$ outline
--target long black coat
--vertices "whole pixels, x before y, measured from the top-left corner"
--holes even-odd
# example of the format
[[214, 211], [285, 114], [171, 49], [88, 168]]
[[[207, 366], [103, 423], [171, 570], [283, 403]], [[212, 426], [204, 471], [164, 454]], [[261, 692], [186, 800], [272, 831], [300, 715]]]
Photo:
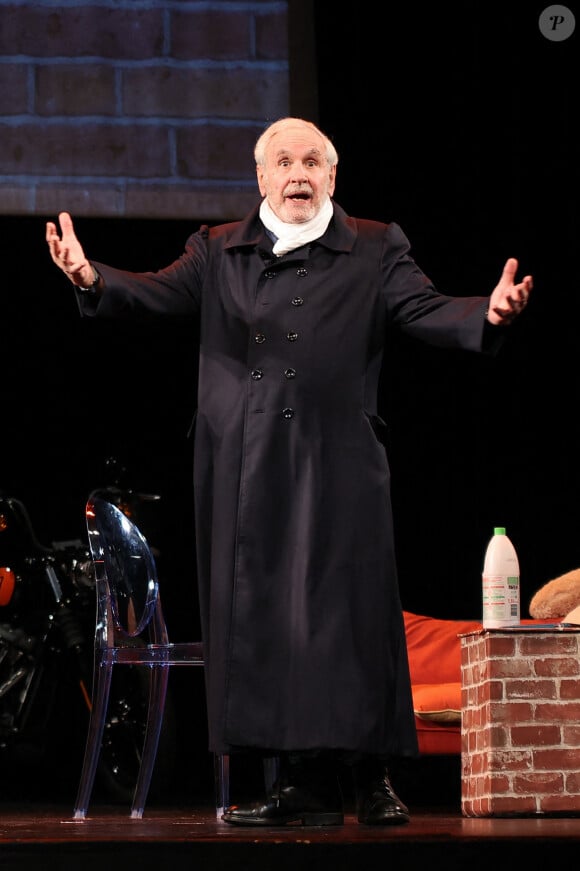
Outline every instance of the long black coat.
[[194, 449], [194, 476], [198, 570], [203, 637], [206, 648], [210, 749], [224, 753], [238, 747], [282, 749], [337, 748], [383, 754], [414, 755], [417, 751], [404, 631], [394, 551], [389, 468], [377, 415], [377, 391], [388, 325], [441, 347], [481, 351], [487, 298], [440, 296], [410, 257], [408, 241], [398, 226], [352, 219], [335, 204], [333, 219], [322, 239], [277, 259], [272, 253], [272, 244], [254, 210], [245, 220], [192, 234], [180, 259], [160, 272], [135, 275], [95, 263], [106, 284], [99, 302], [80, 296], [82, 312], [103, 317], [129, 317], [138, 310], [168, 314], [200, 314], [199, 380]]

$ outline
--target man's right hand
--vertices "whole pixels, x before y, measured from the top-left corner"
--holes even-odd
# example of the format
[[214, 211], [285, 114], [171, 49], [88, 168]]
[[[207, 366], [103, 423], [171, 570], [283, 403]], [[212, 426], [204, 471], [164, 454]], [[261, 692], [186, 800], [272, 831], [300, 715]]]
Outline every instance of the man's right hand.
[[71, 217], [67, 212], [61, 212], [58, 217], [62, 235], [59, 236], [56, 224], [52, 222], [46, 222], [46, 238], [51, 256], [54, 262], [70, 279], [77, 286], [87, 288], [93, 285], [95, 274], [92, 266], [87, 259], [80, 243], [75, 234]]

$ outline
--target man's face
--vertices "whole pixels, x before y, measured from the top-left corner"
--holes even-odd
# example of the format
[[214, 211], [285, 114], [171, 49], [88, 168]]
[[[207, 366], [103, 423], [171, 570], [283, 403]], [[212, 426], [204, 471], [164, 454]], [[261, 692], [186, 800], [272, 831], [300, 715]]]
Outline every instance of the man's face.
[[258, 185], [262, 196], [266, 197], [271, 208], [278, 218], [287, 223], [301, 223], [312, 219], [319, 211], [327, 196], [332, 196], [335, 185], [336, 166], [330, 167], [327, 161], [324, 146], [324, 142], [316, 132], [300, 125], [276, 133], [269, 142], [265, 152], [265, 164], [257, 167]]

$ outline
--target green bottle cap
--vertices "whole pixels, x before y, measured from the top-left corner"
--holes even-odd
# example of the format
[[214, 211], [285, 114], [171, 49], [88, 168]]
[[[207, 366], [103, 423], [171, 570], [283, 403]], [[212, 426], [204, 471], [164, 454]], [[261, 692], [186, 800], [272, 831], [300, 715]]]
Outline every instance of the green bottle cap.
[[494, 527], [494, 535], [505, 535], [506, 531], [505, 527]]

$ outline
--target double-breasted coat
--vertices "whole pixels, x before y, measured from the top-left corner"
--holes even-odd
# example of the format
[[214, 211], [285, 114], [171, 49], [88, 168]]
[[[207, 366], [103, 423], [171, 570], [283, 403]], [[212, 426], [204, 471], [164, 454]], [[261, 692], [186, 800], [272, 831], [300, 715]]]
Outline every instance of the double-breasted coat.
[[417, 747], [391, 517], [390, 474], [377, 411], [378, 382], [390, 329], [396, 328], [436, 346], [482, 351], [487, 297], [455, 297], [439, 294], [411, 257], [408, 241], [398, 225], [355, 220], [334, 203], [334, 216], [321, 239], [278, 258], [272, 254], [272, 244], [255, 210], [243, 220], [192, 233], [180, 258], [160, 272], [133, 274], [96, 262], [105, 287], [98, 299], [79, 295], [82, 314], [126, 318], [139, 311], [199, 317], [199, 377], [194, 435], [194, 497], [202, 635], [205, 647], [210, 750], [229, 753], [236, 748], [289, 749], [328, 748], [393, 755], [416, 755]]

